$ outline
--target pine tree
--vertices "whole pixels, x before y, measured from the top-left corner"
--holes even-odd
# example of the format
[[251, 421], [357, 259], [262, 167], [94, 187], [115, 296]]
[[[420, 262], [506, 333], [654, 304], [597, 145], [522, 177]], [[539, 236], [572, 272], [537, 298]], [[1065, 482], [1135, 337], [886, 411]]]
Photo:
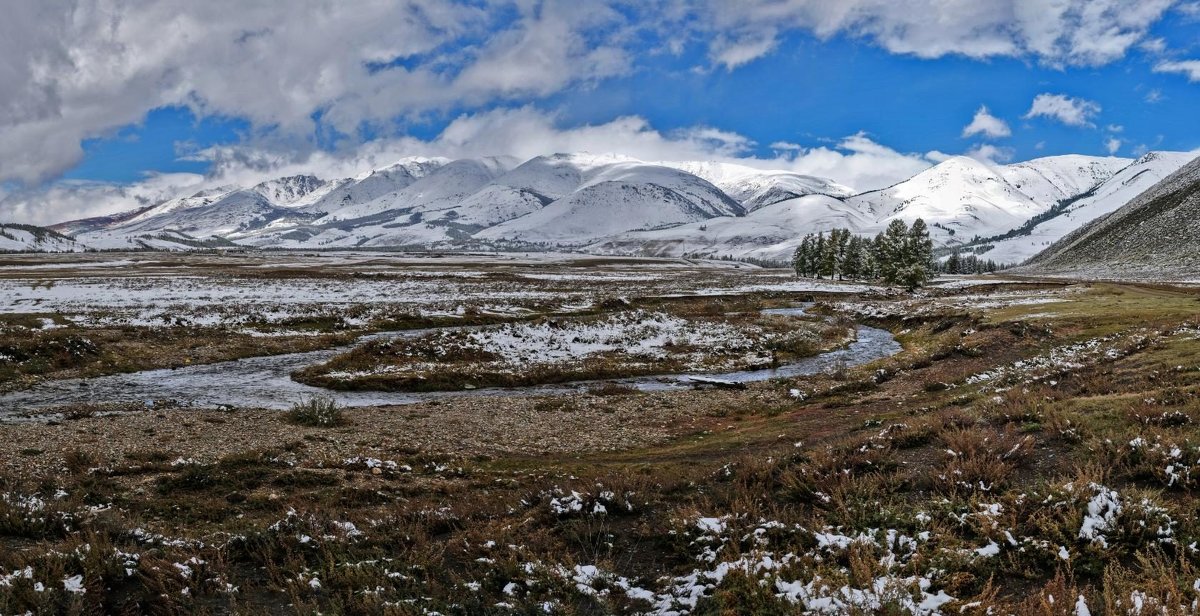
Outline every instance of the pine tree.
[[908, 238], [908, 228], [904, 221], [899, 219], [894, 219], [877, 240], [879, 247], [877, 251], [877, 263], [880, 278], [889, 285], [899, 284], [901, 280], [901, 272], [905, 269]]
[[844, 278], [843, 272], [850, 239], [853, 235], [849, 229], [840, 229], [835, 230], [837, 234], [834, 242], [835, 252], [834, 258], [835, 272], [839, 280]]
[[808, 268], [808, 254], [811, 250], [812, 237], [810, 233], [804, 237], [794, 253], [792, 264], [796, 272], [799, 277], [807, 277], [809, 273]]
[[865, 256], [864, 243], [863, 239], [857, 236], [852, 236], [846, 241], [845, 255], [843, 261], [841, 270], [844, 277], [853, 280], [860, 280], [865, 278], [865, 265], [864, 260]]
[[898, 275], [898, 281], [911, 291], [927, 282], [932, 268], [932, 255], [933, 245], [929, 233], [928, 228], [922, 219], [918, 218], [904, 236]]
[[958, 250], [954, 250], [948, 258], [945, 264], [945, 271], [950, 274], [957, 274], [962, 273], [962, 259]]
[[820, 257], [819, 271], [820, 277], [826, 277], [833, 279], [837, 273], [837, 253], [838, 239], [840, 236], [840, 230], [835, 229], [830, 232], [829, 238], [825, 241]]
[[814, 243], [814, 249], [811, 254], [811, 258], [810, 262], [812, 270], [816, 278], [821, 279], [823, 273], [822, 266], [827, 243], [824, 232], [819, 232]]

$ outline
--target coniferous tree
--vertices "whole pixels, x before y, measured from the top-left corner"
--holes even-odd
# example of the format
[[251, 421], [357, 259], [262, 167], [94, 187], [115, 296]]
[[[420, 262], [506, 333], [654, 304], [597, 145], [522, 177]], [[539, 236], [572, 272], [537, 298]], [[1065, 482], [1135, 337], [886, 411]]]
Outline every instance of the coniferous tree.
[[962, 259], [958, 250], [956, 248], [947, 259], [945, 266], [945, 271], [950, 274], [957, 274], [962, 273]]
[[841, 272], [844, 277], [853, 280], [861, 280], [867, 278], [864, 260], [865, 252], [863, 239], [857, 236], [852, 235], [846, 242], [845, 254], [842, 265]]
[[812, 237], [810, 233], [804, 237], [794, 253], [792, 264], [796, 272], [799, 277], [806, 277], [810, 274], [808, 268], [809, 252], [811, 251]]
[[899, 219], [894, 219], [883, 232], [880, 240], [877, 258], [879, 270], [879, 278], [889, 285], [899, 284], [901, 280], [901, 274], [905, 268], [906, 262], [906, 248], [908, 236], [908, 228], [904, 221]]
[[837, 251], [838, 239], [840, 236], [840, 230], [835, 229], [830, 231], [829, 237], [825, 242], [820, 256], [819, 271], [820, 277], [826, 277], [833, 279], [837, 273]]
[[927, 282], [932, 268], [932, 251], [933, 247], [928, 228], [922, 219], [917, 218], [905, 235], [901, 252], [900, 266], [897, 272], [897, 281], [911, 291]]
[[819, 232], [814, 243], [814, 248], [810, 262], [812, 269], [817, 279], [821, 279], [823, 276], [822, 264], [823, 264], [827, 243], [824, 232]]
[[835, 257], [834, 257], [836, 273], [839, 280], [843, 279], [844, 275], [843, 271], [848, 249], [850, 239], [853, 235], [849, 229], [838, 229], [837, 236], [834, 242], [835, 248]]

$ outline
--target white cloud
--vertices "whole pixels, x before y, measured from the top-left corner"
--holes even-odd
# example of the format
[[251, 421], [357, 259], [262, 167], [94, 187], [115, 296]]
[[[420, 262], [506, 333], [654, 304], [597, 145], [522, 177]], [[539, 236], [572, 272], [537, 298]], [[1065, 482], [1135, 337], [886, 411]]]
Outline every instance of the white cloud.
[[772, 28], [764, 31], [736, 38], [721, 35], [711, 44], [710, 57], [718, 64], [724, 66], [727, 70], [731, 70], [764, 56], [775, 49], [777, 43], [776, 34]]
[[1165, 99], [1164, 95], [1162, 94], [1161, 90], [1157, 89], [1151, 89], [1144, 97], [1145, 102], [1151, 104], [1155, 104], [1160, 102]]
[[326, 179], [355, 176], [408, 156], [441, 156], [452, 158], [500, 155], [522, 160], [556, 152], [616, 153], [648, 161], [709, 160], [731, 162], [764, 169], [781, 169], [828, 178], [864, 191], [894, 184], [932, 165], [935, 154], [902, 153], [878, 143], [860, 132], [830, 145], [807, 147], [796, 144], [772, 158], [751, 157], [748, 153], [754, 142], [741, 135], [707, 126], [665, 132], [654, 129], [645, 119], [634, 116], [618, 118], [603, 124], [559, 127], [556, 116], [528, 106], [462, 115], [454, 120], [437, 136], [427, 141], [410, 137], [375, 140], [357, 148], [332, 152], [245, 145], [221, 146], [194, 152], [192, 157], [213, 163], [207, 178], [192, 174], [155, 175], [126, 187], [108, 184], [61, 182], [12, 194], [0, 201], [0, 219], [46, 225], [83, 217], [109, 214], [227, 184], [249, 185], [280, 176], [311, 173]]
[[1159, 63], [1153, 68], [1154, 72], [1163, 73], [1177, 73], [1184, 74], [1190, 82], [1200, 82], [1200, 60], [1185, 60], [1183, 61], [1168, 61]]
[[732, 69], [770, 51], [785, 30], [804, 30], [822, 38], [845, 35], [867, 39], [889, 51], [927, 58], [960, 55], [972, 58], [1031, 57], [1051, 65], [1100, 65], [1119, 59], [1132, 47], [1145, 40], [1150, 27], [1168, 10], [1175, 0], [990, 0], [986, 2], [933, 0], [744, 0], [674, 0], [679, 6], [704, 8], [687, 14], [704, 28], [722, 35], [733, 31], [737, 36], [716, 37], [714, 60]]
[[989, 144], [981, 144], [964, 153], [965, 155], [980, 161], [992, 164], [1001, 164], [1010, 162], [1015, 155], [1015, 150], [1007, 147], [1000, 147]]
[[152, 175], [140, 181], [124, 185], [99, 182], [64, 181], [33, 190], [15, 192], [0, 199], [0, 222], [17, 222], [45, 225], [86, 217], [111, 215], [147, 206], [175, 197], [195, 193], [210, 183], [199, 174], [177, 173]]
[[970, 124], [965, 127], [962, 132], [962, 137], [966, 138], [976, 135], [981, 135], [991, 138], [1001, 138], [1011, 136], [1011, 130], [1007, 123], [1001, 119], [991, 114], [986, 106], [981, 106], [975, 114]]
[[778, 151], [796, 151], [804, 149], [803, 146], [796, 143], [784, 141], [776, 141], [769, 145], [770, 149]]
[[[105, 135], [143, 119], [149, 110], [170, 105], [186, 105], [198, 116], [222, 115], [248, 120], [252, 136], [288, 140], [296, 147], [310, 147], [316, 133], [344, 135], [344, 148], [360, 143], [362, 132], [392, 134], [399, 122], [449, 109], [476, 111], [498, 105], [522, 105], [570, 88], [587, 87], [634, 70], [646, 48], [680, 50], [688, 43], [702, 44], [714, 64], [732, 70], [776, 50], [786, 31], [803, 31], [821, 38], [844, 36], [866, 40], [890, 52], [931, 58], [954, 54], [972, 58], [1019, 57], [1054, 65], [1095, 65], [1117, 60], [1146, 37], [1173, 0], [997, 0], [979, 3], [960, 0], [658, 0], [654, 2], [542, 0], [404, 0], [246, 2], [239, 0], [27, 0], [6, 3], [0, 32], [0, 179], [36, 183], [56, 176], [81, 160], [81, 140]], [[1181, 63], [1163, 63], [1162, 69], [1183, 68]]]
[[1092, 101], [1059, 94], [1042, 93], [1036, 96], [1029, 111], [1023, 117], [1027, 119], [1037, 117], [1043, 117], [1053, 119], [1069, 126], [1092, 126], [1091, 119], [1101, 111], [1100, 105]]
[[0, 149], [0, 182], [13, 179], [31, 183], [54, 177], [81, 159], [80, 141], [141, 120], [151, 108], [185, 104], [198, 116], [222, 115], [248, 119], [257, 134], [267, 132], [302, 143], [316, 133], [315, 113], [325, 126], [356, 140], [362, 126], [387, 127], [393, 120], [451, 106], [469, 108], [500, 100], [529, 100], [629, 71], [626, 17], [602, 3], [508, 0], [460, 3], [431, 0], [338, 2], [299, 0], [284, 3], [231, 0], [141, 0], [121, 3], [107, 0], [48, 0], [10, 3], [0, 24]]
[[784, 169], [831, 179], [864, 190], [893, 184], [931, 166], [931, 159], [925, 154], [905, 154], [876, 142], [861, 132], [826, 146], [806, 147], [796, 143], [787, 148], [770, 147], [778, 152], [774, 158], [759, 158], [749, 154], [755, 142], [739, 134], [705, 126], [661, 132], [639, 116], [626, 116], [601, 124], [560, 127], [556, 115], [527, 106], [463, 115], [452, 121], [437, 137], [427, 140], [406, 137], [372, 142], [361, 148], [341, 153], [322, 152], [297, 154], [286, 149], [273, 151], [239, 146], [211, 148], [200, 154], [214, 163], [210, 184], [250, 183], [284, 175], [309, 172], [325, 178], [352, 176], [387, 165], [404, 156], [478, 157], [492, 155], [509, 156], [522, 161], [536, 156], [562, 152], [614, 153], [646, 161], [712, 160], [737, 163], [764, 169]]
[[1111, 155], [1115, 155], [1120, 149], [1124, 141], [1116, 137], [1109, 137], [1104, 143], [1106, 151]]

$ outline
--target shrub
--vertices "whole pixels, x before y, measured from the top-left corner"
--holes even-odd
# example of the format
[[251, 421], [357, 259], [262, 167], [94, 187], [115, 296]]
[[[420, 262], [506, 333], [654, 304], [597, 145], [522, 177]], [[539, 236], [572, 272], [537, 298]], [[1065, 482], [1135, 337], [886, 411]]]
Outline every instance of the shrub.
[[343, 424], [342, 409], [338, 406], [333, 398], [325, 396], [314, 396], [293, 405], [286, 415], [288, 421], [298, 425], [313, 427], [331, 427]]

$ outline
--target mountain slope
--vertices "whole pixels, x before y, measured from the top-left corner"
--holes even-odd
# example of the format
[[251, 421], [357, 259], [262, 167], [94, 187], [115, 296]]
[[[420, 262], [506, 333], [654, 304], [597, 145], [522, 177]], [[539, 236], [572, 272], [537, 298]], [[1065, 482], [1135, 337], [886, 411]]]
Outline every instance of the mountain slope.
[[875, 227], [875, 221], [850, 208], [841, 200], [825, 195], [808, 195], [763, 206], [742, 217], [723, 217], [680, 225], [665, 229], [627, 233], [608, 238], [589, 247], [593, 251], [614, 254], [635, 254], [651, 256], [680, 256], [749, 258], [770, 261], [787, 261], [803, 237], [802, 230], [844, 228], [859, 232]]
[[1195, 244], [1200, 235], [1200, 158], [1196, 158], [1115, 211], [1068, 234], [1049, 248], [1035, 256], [1023, 270], [1030, 273], [1064, 275], [1094, 278], [1200, 279], [1200, 253]]
[[747, 212], [778, 202], [809, 195], [826, 195], [834, 197], [847, 197], [856, 193], [853, 189], [827, 179], [785, 171], [759, 169], [730, 163], [688, 161], [684, 162], [664, 162], [660, 164], [681, 170], [706, 180], [743, 205]]
[[1193, 159], [1193, 154], [1176, 152], [1151, 152], [1121, 169], [1105, 181], [1073, 198], [1068, 197], [1060, 202], [1060, 206], [1029, 222], [1008, 237], [985, 242], [988, 248], [980, 253], [981, 257], [1001, 263], [1022, 263], [1079, 227], [1119, 208]]
[[479, 239], [567, 245], [582, 245], [611, 234], [671, 226], [723, 216], [739, 216], [745, 213], [742, 206], [709, 182], [677, 169], [637, 162], [619, 162], [604, 166], [589, 174], [584, 183], [578, 190], [536, 211], [481, 231], [474, 236]]
[[853, 195], [849, 188], [821, 178], [721, 162], [694, 161], [650, 163], [619, 155], [576, 153], [535, 157], [522, 163], [511, 158], [446, 159], [413, 157], [353, 178], [323, 179], [310, 175], [282, 177], [246, 187], [222, 186], [122, 214], [57, 225], [86, 245], [101, 248], [149, 248], [180, 249], [226, 245], [313, 249], [367, 247], [423, 249], [556, 246], [616, 253], [726, 256], [784, 261], [801, 236], [842, 226], [868, 236], [883, 230], [891, 220], [925, 218], [939, 246], [964, 246], [1002, 263], [1022, 260], [1090, 219], [1115, 209], [1184, 162], [1186, 154], [1155, 153], [1137, 161], [1111, 157], [1055, 156], [1004, 166], [956, 156], [886, 189]]
[[1040, 158], [999, 167], [999, 174], [1012, 186], [1039, 203], [1053, 203], [1082, 194], [1107, 181], [1130, 164], [1130, 159], [1115, 157], [1097, 157], [1077, 155], [1060, 155]]
[[84, 246], [72, 239], [52, 229], [22, 224], [0, 224], [0, 252], [76, 252], [84, 250]]
[[925, 220], [936, 243], [944, 245], [967, 242], [975, 236], [987, 236], [1014, 228], [1048, 208], [1049, 204], [1040, 203], [1007, 182], [999, 170], [985, 163], [966, 157], [953, 157], [892, 187], [865, 193], [850, 198], [845, 201], [860, 211], [869, 212], [883, 226], [892, 219], [901, 219], [910, 224], [919, 217]]

